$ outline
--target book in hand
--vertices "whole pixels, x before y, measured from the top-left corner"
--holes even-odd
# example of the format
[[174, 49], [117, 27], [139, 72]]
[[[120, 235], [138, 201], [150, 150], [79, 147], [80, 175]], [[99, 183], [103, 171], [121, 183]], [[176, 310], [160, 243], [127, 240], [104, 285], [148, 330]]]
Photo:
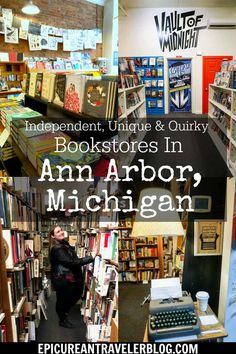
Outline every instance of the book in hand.
[[85, 86], [84, 99], [84, 103], [83, 110], [85, 114], [98, 118], [114, 119], [114, 112], [116, 100], [117, 90], [117, 83], [109, 81], [101, 80], [89, 80]]

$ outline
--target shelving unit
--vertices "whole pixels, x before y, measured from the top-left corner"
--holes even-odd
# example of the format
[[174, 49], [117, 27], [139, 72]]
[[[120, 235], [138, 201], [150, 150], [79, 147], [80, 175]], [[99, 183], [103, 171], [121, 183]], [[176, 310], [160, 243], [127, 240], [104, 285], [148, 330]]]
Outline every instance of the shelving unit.
[[[145, 87], [142, 83], [142, 85], [139, 85], [126, 88], [119, 88], [118, 93], [118, 97], [120, 109], [119, 121], [120, 121], [126, 118], [132, 118], [130, 116], [131, 114], [133, 118], [136, 118], [136, 122], [138, 123], [138, 119], [140, 118], [144, 119], [146, 117], [145, 98]], [[133, 96], [134, 91], [138, 96], [139, 102], [129, 106], [129, 97]], [[133, 116], [132, 114], [134, 112]]]
[[145, 86], [145, 93], [146, 109], [147, 115], [160, 115], [164, 114], [164, 58], [161, 56], [154, 57], [154, 56], [144, 56], [140, 57], [129, 58], [134, 60], [136, 73], [140, 76], [142, 81]]
[[[28, 325], [32, 311], [38, 309], [36, 301], [42, 293], [43, 289], [42, 284], [41, 251], [41, 244], [39, 236], [36, 236], [40, 228], [39, 209], [38, 209], [40, 197], [37, 198], [35, 189], [22, 179], [14, 178], [13, 183], [9, 186], [5, 184], [0, 184], [0, 199], [1, 209], [3, 216], [0, 226], [0, 301], [1, 325], [4, 329], [7, 342], [25, 342], [31, 339], [32, 329]], [[33, 253], [29, 255], [25, 252], [26, 246], [30, 241]]]
[[209, 127], [208, 132], [215, 144], [222, 157], [225, 161], [232, 174], [236, 176], [236, 90], [222, 87], [211, 84], [209, 87], [209, 110], [208, 115]]
[[[21, 88], [21, 81], [23, 81], [23, 76], [26, 72], [26, 67], [25, 62], [15, 62], [11, 61], [13, 62], [0, 62], [0, 78], [4, 78], [6, 82], [9, 88], [9, 89], [14, 88]], [[3, 91], [1, 92], [0, 90], [0, 95], [5, 94], [3, 93], [7, 93]], [[8, 94], [13, 93], [13, 91], [9, 90]]]
[[[121, 271], [120, 276], [120, 281], [125, 282], [131, 282], [148, 281], [152, 279], [158, 278], [162, 278], [164, 275], [163, 250], [163, 241], [162, 237], [143, 237], [137, 239], [133, 237], [122, 237], [122, 234], [120, 232], [119, 243], [119, 259]], [[131, 228], [125, 229], [129, 232], [131, 232]]]
[[[110, 341], [117, 337], [118, 301], [118, 274], [117, 270], [118, 264], [118, 251], [116, 213], [112, 211], [103, 215], [102, 211], [92, 212], [87, 211], [79, 214], [75, 221], [77, 228], [78, 234], [75, 247], [77, 254], [80, 258], [92, 254], [100, 253], [101, 257], [96, 257], [94, 264], [90, 264], [84, 267], [84, 299], [81, 308], [81, 313], [86, 324], [87, 328], [87, 341], [93, 340], [91, 336], [94, 326], [100, 331], [97, 340], [101, 341], [105, 340]], [[113, 194], [117, 188], [116, 182], [106, 182], [101, 178], [95, 186], [89, 186], [84, 192], [80, 200], [80, 205], [84, 206], [88, 197], [92, 194], [95, 195], [101, 195], [103, 189], [107, 190], [109, 197]]]

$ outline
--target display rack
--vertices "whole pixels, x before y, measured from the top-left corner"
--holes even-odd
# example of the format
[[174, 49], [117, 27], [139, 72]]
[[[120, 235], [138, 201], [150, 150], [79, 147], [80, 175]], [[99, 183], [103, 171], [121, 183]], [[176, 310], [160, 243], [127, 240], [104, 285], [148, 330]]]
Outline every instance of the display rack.
[[[18, 61], [2, 62], [0, 60], [0, 78], [5, 80], [9, 89], [7, 93], [8, 94], [14, 93], [13, 89], [11, 92], [10, 88], [21, 88], [21, 82], [23, 81], [23, 77], [26, 72], [26, 67], [25, 62], [21, 61], [17, 62]], [[0, 95], [6, 94], [6, 92], [2, 91], [0, 91]], [[19, 91], [15, 91], [18, 92], [19, 94]]]
[[134, 60], [136, 73], [140, 76], [142, 81], [145, 86], [146, 109], [147, 115], [160, 115], [164, 114], [164, 58], [161, 56], [154, 57], [152, 56], [143, 56], [141, 57], [133, 57]]
[[[134, 112], [133, 117], [137, 119], [140, 118], [144, 119], [146, 117], [145, 100], [145, 87], [142, 83], [141, 85], [134, 86], [126, 88], [121, 88], [118, 90], [120, 111], [119, 120], [120, 121], [130, 116], [131, 116]], [[129, 96], [133, 95], [134, 92], [137, 93], [137, 99], [139, 100], [136, 104], [134, 101], [132, 105], [129, 102]]]
[[222, 87], [211, 84], [209, 87], [209, 109], [208, 116], [209, 126], [208, 131], [218, 150], [233, 175], [236, 175], [236, 90]]

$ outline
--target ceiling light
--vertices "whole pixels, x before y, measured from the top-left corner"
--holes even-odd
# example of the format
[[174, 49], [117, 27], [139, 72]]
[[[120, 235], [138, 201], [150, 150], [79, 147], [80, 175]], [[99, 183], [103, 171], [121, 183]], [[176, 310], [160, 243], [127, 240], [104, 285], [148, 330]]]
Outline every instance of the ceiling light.
[[25, 14], [30, 15], [35, 15], [39, 13], [40, 11], [39, 7], [35, 5], [34, 5], [32, 1], [29, 1], [27, 5], [23, 7], [21, 11]]

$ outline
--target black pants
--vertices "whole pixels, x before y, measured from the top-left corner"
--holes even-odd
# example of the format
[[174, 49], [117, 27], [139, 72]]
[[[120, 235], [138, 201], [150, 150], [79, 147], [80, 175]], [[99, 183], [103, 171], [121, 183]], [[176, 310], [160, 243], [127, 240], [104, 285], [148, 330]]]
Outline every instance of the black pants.
[[60, 321], [64, 321], [71, 308], [72, 307], [76, 304], [79, 299], [81, 298], [83, 290], [83, 286], [82, 282], [69, 282], [63, 279], [54, 279], [53, 278], [52, 283], [56, 292], [56, 298], [57, 296], [56, 305], [56, 311], [58, 315]]

